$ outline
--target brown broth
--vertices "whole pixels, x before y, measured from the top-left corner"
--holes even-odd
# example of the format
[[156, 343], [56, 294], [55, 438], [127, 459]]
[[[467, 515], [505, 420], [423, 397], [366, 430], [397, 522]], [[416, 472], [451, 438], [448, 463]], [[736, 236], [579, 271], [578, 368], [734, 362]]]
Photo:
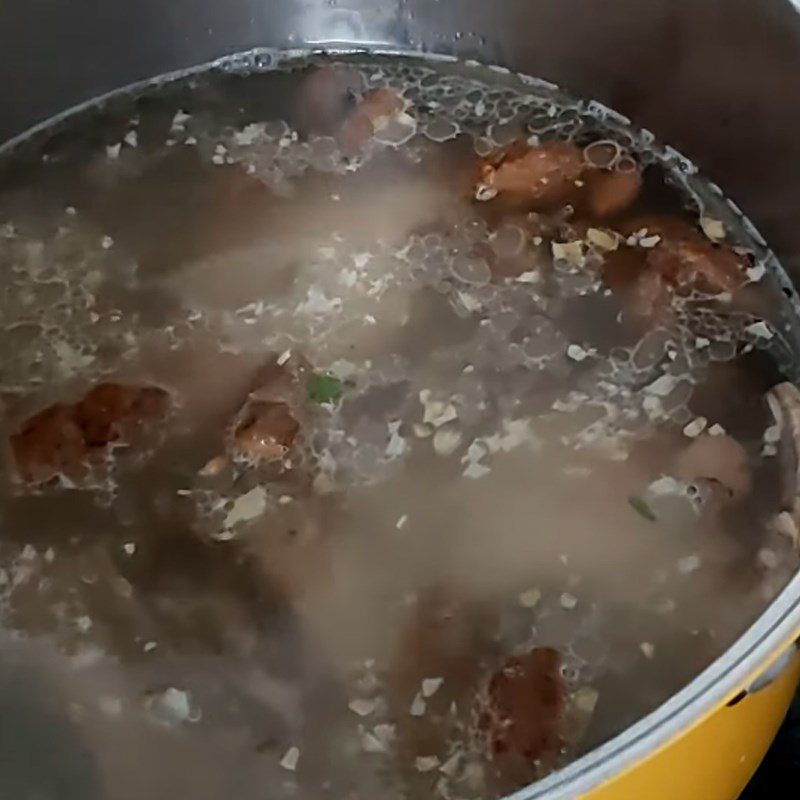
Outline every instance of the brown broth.
[[[24, 141], [0, 160], [0, 208], [2, 436], [10, 444], [36, 414], [58, 403], [95, 464], [88, 473], [34, 485], [21, 481], [9, 446], [0, 495], [0, 606], [4, 717], [26, 733], [14, 761], [38, 760], [41, 774], [0, 774], [0, 794], [18, 797], [141, 798], [461, 798], [499, 796], [556, 768], [611, 737], [670, 697], [733, 643], [791, 577], [798, 563], [790, 541], [774, 529], [781, 479], [772, 419], [763, 397], [778, 381], [795, 378], [796, 332], [782, 274], [740, 216], [677, 155], [598, 106], [481, 68], [379, 58], [343, 61], [331, 84], [331, 64], [299, 61], [265, 73], [239, 64], [112, 98]], [[479, 165], [513, 140], [533, 150], [554, 140], [575, 151], [607, 138], [643, 172], [642, 190], [624, 209], [599, 221], [585, 192], [532, 211], [531, 197], [474, 199]], [[666, 260], [675, 241], [698, 258], [742, 266], [735, 292], [669, 289], [665, 309], [631, 316], [630, 282], [652, 267], [650, 249]], [[89, 391], [103, 381], [121, 387], [157, 387], [169, 393], [169, 410], [148, 416], [139, 406], [135, 430], [107, 424], [88, 446], [81, 409]], [[406, 111], [375, 109], [383, 85], [405, 98]], [[568, 192], [596, 178], [580, 161]], [[375, 136], [357, 139], [366, 113]], [[76, 751], [68, 769], [54, 753]], [[520, 713], [507, 734], [503, 716]], [[688, 245], [672, 229], [688, 226]]]

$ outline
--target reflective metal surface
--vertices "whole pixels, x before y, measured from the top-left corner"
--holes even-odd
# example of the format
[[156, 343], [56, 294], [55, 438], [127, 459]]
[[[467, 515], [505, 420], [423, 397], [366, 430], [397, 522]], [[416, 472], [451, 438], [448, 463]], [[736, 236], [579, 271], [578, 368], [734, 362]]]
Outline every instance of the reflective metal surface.
[[746, 209], [791, 268], [800, 269], [793, 245], [793, 207], [800, 176], [800, 28], [797, 9], [787, 0], [577, 0], [497, 0], [488, 4], [467, 0], [223, 0], [75, 0], [28, 0], [0, 4], [0, 141], [68, 107], [125, 84], [258, 46], [286, 47], [333, 42], [455, 53], [501, 64], [560, 83], [579, 94], [593, 96], [622, 111], [690, 155]]

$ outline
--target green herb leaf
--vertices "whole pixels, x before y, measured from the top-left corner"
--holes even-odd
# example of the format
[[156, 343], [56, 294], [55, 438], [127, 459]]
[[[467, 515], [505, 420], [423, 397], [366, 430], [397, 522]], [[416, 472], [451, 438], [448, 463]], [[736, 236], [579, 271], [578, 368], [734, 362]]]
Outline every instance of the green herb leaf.
[[628, 501], [629, 505], [641, 516], [645, 519], [651, 522], [657, 522], [657, 516], [643, 499], [637, 496], [629, 496]]
[[316, 374], [309, 377], [307, 385], [307, 395], [310, 400], [317, 403], [333, 403], [340, 399], [343, 393], [344, 389], [342, 381], [335, 377], [330, 375], [324, 375]]

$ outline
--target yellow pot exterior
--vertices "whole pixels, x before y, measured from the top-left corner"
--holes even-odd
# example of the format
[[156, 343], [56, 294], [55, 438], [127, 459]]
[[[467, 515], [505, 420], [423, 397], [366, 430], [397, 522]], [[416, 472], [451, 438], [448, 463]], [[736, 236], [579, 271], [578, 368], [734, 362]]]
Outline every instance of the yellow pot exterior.
[[596, 789], [580, 796], [588, 800], [735, 800], [743, 790], [766, 753], [778, 730], [800, 682], [800, 650], [790, 664], [769, 686], [746, 696], [738, 703], [717, 708], [648, 757]]

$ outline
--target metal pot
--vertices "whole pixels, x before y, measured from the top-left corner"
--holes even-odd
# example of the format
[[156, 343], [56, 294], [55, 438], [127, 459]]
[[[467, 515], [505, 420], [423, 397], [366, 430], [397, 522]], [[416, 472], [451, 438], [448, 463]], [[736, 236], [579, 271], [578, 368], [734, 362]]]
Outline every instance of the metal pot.
[[[800, 173], [800, 18], [790, 0], [605, 0], [498, 0], [490, 4], [461, 0], [192, 0], [79, 1], [29, 0], [0, 5], [0, 143], [57, 113], [124, 85], [256, 47], [430, 51], [495, 63], [558, 83], [577, 94], [597, 98], [687, 153], [742, 206], [773, 247], [791, 275], [800, 275], [800, 249], [796, 248], [793, 206]], [[765, 753], [800, 679], [800, 662], [794, 644], [800, 634], [800, 576], [790, 584], [742, 638], [698, 678], [645, 719], [559, 773], [515, 795], [520, 800], [590, 797], [596, 800], [687, 798], [733, 800], [739, 793]]]

